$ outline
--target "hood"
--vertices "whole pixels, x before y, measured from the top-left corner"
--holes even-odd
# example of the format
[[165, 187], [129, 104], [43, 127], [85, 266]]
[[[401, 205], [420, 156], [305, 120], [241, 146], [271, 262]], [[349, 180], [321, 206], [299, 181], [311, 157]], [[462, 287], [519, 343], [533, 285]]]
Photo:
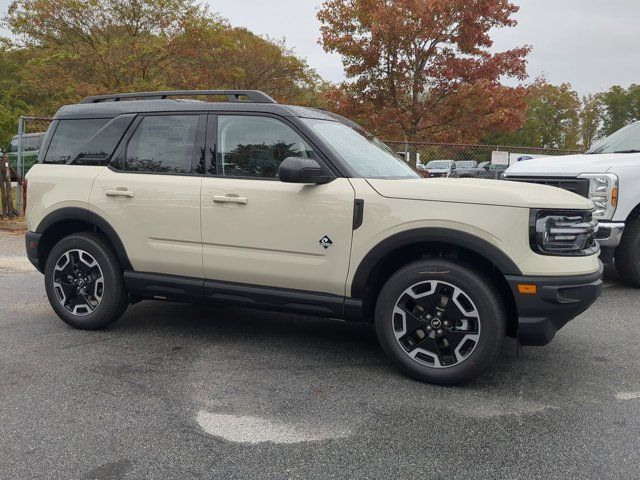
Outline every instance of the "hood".
[[542, 185], [504, 181], [500, 180], [440, 178], [441, 179], [417, 179], [395, 180], [371, 179], [367, 180], [372, 187], [382, 196], [390, 198], [490, 205], [527, 208], [580, 209], [593, 209], [593, 204], [590, 200], [570, 192], [558, 188]]
[[542, 176], [559, 176], [564, 177], [569, 176], [574, 177], [584, 173], [606, 173], [618, 166], [632, 163], [636, 165], [640, 162], [640, 154], [584, 154], [577, 155], [550, 157], [539, 158], [516, 163], [507, 169], [506, 175], [521, 176], [537, 175]]

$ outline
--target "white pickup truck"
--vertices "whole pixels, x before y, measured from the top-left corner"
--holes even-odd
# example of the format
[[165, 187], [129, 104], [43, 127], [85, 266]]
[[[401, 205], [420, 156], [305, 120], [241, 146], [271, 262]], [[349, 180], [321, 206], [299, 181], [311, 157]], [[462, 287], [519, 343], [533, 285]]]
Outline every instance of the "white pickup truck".
[[591, 199], [595, 205], [594, 217], [598, 219], [599, 225], [598, 239], [602, 249], [601, 258], [606, 264], [615, 261], [616, 268], [625, 282], [634, 287], [640, 287], [640, 122], [635, 122], [600, 141], [584, 154], [534, 159], [512, 165], [506, 172], [505, 179], [512, 181], [519, 181], [556, 186]]

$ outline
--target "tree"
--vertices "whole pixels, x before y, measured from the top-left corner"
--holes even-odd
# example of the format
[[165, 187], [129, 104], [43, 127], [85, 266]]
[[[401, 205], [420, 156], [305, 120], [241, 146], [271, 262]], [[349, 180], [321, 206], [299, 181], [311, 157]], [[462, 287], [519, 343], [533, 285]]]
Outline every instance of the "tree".
[[317, 92], [322, 82], [318, 74], [303, 60], [297, 57], [281, 42], [263, 38], [256, 35], [244, 28], [234, 28], [210, 19], [205, 18], [187, 28], [184, 35], [176, 42], [176, 49], [179, 53], [179, 58], [173, 65], [169, 72], [171, 86], [177, 88], [211, 88], [212, 80], [219, 88], [246, 89], [259, 89], [274, 96], [278, 100], [292, 103], [315, 104], [319, 96]]
[[615, 86], [600, 95], [603, 110], [602, 113], [602, 132], [603, 136], [607, 136], [634, 121], [640, 120], [640, 85], [633, 84], [627, 90], [620, 86]]
[[317, 15], [321, 22], [322, 42], [326, 51], [339, 53], [342, 57], [348, 82], [328, 94], [330, 102], [341, 112], [358, 118], [379, 134], [398, 137], [409, 141], [450, 139], [461, 140], [477, 140], [487, 132], [517, 129], [524, 121], [523, 113], [526, 88], [506, 88], [499, 82], [502, 77], [526, 78], [525, 60], [530, 48], [523, 47], [492, 54], [490, 32], [493, 28], [514, 26], [516, 22], [511, 17], [519, 8], [506, 0], [326, 0]]
[[580, 130], [580, 115], [581, 103], [577, 93], [573, 91], [570, 84], [564, 84], [557, 86], [539, 80], [530, 87], [527, 101], [526, 120], [522, 128], [515, 132], [508, 134], [495, 136], [486, 140], [490, 142], [511, 145], [566, 149], [577, 149], [579, 144]]
[[4, 20], [18, 40], [12, 50], [23, 52], [25, 59], [23, 76], [26, 88], [30, 87], [45, 94], [38, 106], [40, 114], [51, 114], [63, 104], [76, 102], [85, 96], [99, 93], [187, 88], [260, 88], [282, 100], [312, 102], [321, 83], [317, 74], [281, 43], [259, 37], [245, 29], [233, 28], [223, 19], [207, 10], [194, 0], [14, 0]]
[[601, 126], [602, 106], [601, 95], [598, 94], [594, 95], [590, 94], [582, 97], [582, 108], [580, 114], [580, 138], [582, 146], [586, 149], [590, 148], [594, 141], [598, 138]]

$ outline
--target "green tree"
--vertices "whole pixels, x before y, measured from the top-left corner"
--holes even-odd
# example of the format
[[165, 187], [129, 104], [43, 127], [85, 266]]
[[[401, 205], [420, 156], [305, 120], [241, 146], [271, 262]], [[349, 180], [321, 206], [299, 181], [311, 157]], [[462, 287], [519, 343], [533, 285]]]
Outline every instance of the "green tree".
[[10, 6], [5, 21], [18, 40], [9, 53], [23, 56], [21, 76], [24, 88], [43, 93], [36, 103], [29, 104], [40, 114], [52, 114], [62, 105], [75, 102], [87, 95], [104, 93], [182, 88], [260, 88], [282, 100], [312, 102], [322, 84], [318, 75], [281, 43], [257, 36], [245, 29], [233, 28], [223, 19], [207, 10], [194, 0], [14, 0]]
[[565, 149], [579, 149], [580, 137], [580, 120], [581, 102], [576, 92], [567, 83], [557, 86], [539, 81], [529, 87], [526, 114], [526, 120], [522, 128], [511, 134], [490, 136], [484, 140], [488, 143], [498, 143], [502, 144]]
[[581, 146], [586, 149], [590, 148], [594, 141], [598, 138], [601, 127], [602, 105], [601, 95], [597, 94], [590, 94], [582, 97], [582, 108], [580, 112], [580, 136]]
[[615, 86], [600, 95], [602, 106], [602, 135], [607, 136], [634, 121], [640, 120], [640, 85], [634, 84], [627, 89], [620, 86]]

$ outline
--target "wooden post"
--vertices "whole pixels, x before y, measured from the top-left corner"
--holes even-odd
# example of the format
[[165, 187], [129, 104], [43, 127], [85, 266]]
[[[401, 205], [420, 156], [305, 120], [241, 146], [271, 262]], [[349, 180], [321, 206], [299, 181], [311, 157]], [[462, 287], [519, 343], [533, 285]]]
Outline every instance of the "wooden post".
[[4, 218], [12, 218], [14, 215], [14, 211], [11, 188], [11, 176], [8, 157], [6, 153], [2, 155], [2, 160], [0, 163], [0, 196], [2, 200], [2, 214]]

